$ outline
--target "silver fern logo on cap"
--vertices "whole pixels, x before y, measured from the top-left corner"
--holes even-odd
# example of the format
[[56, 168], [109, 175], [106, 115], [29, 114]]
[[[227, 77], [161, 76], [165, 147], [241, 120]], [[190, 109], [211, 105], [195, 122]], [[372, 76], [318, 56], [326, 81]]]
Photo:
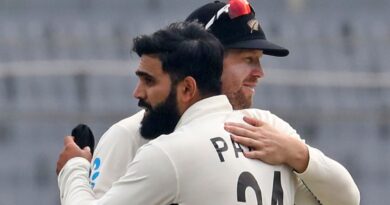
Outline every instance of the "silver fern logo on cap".
[[251, 30], [251, 34], [254, 30], [257, 31], [259, 30], [259, 26], [260, 26], [258, 21], [256, 19], [252, 19], [248, 21], [247, 24], [250, 28]]

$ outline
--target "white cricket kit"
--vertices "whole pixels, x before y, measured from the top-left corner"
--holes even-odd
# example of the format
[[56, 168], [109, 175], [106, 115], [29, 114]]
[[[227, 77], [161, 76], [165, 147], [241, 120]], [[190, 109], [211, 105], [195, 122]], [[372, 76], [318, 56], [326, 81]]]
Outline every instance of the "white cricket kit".
[[[139, 131], [140, 123], [143, 117], [143, 111], [142, 111], [113, 125], [101, 138], [97, 146], [92, 160], [91, 181], [96, 198], [100, 198], [111, 188], [112, 184], [125, 174], [128, 163], [133, 160], [137, 150], [148, 141], [141, 137]], [[308, 146], [310, 158], [308, 167], [306, 171], [300, 174], [294, 173], [300, 178], [298, 187], [295, 198], [295, 205], [319, 205], [318, 199], [323, 204], [337, 204], [352, 205], [359, 204], [360, 195], [356, 185], [353, 179], [349, 173], [342, 165], [326, 156], [319, 150]], [[252, 109], [248, 114], [269, 124], [278, 130], [287, 134], [290, 136], [300, 138], [294, 129], [289, 124], [270, 112], [256, 109]]]
[[112, 184], [125, 174], [129, 162], [133, 161], [137, 151], [140, 147], [149, 141], [141, 137], [139, 130], [141, 121], [144, 115], [144, 109], [134, 115], [115, 124], [107, 131], [104, 134], [99, 141], [93, 155], [91, 167], [91, 173], [90, 178], [92, 187], [96, 197], [100, 197], [111, 188]]
[[62, 204], [109, 204], [113, 205], [120, 204], [136, 204], [140, 205], [153, 204], [180, 204], [209, 205], [222, 204], [226, 205], [233, 204], [269, 204], [290, 205], [294, 204], [295, 191], [297, 184], [297, 179], [291, 168], [284, 166], [272, 166], [256, 160], [245, 158], [242, 152], [245, 148], [232, 142], [229, 134], [224, 129], [224, 121], [243, 122], [242, 117], [256, 110], [233, 111], [226, 96], [216, 96], [199, 101], [191, 106], [182, 116], [174, 132], [168, 135], [163, 135], [151, 141], [139, 149], [133, 161], [128, 166], [125, 175], [112, 185], [111, 189], [99, 199], [96, 199], [89, 185], [88, 174], [89, 163], [84, 159], [80, 158], [71, 159], [65, 166], [59, 176], [59, 184]]

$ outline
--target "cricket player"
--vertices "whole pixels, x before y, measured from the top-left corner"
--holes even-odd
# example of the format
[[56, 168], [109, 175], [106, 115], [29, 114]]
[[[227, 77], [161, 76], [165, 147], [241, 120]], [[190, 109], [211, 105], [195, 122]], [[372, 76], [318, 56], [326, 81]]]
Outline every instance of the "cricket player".
[[[223, 48], [219, 41], [201, 25], [195, 22], [173, 23], [168, 27], [149, 36], [142, 36], [134, 40], [134, 50], [141, 58], [136, 74], [140, 78], [133, 94], [145, 111], [141, 122], [140, 133], [146, 138], [153, 139], [139, 149], [133, 161], [128, 164], [126, 172], [101, 198], [97, 199], [90, 186], [88, 178], [91, 154], [88, 149], [81, 150], [69, 135], [65, 140], [65, 150], [61, 153], [58, 163], [59, 174], [58, 178], [62, 204], [71, 205], [108, 204], [112, 205], [127, 204], [143, 205], [162, 204], [192, 204], [213, 205], [217, 204], [232, 205], [241, 202], [248, 204], [266, 204], [293, 205], [298, 180], [291, 167], [284, 165], [272, 165], [244, 157], [243, 152], [248, 149], [232, 141], [230, 135], [224, 128], [224, 121], [243, 122], [243, 116], [250, 116], [262, 119], [270, 116], [268, 112], [259, 110], [246, 110], [234, 111], [227, 97], [221, 94], [221, 77], [223, 65]], [[286, 129], [287, 124], [279, 124], [279, 129]]]
[[[299, 180], [299, 184], [295, 199], [295, 204], [339, 204], [350, 205], [359, 204], [360, 198], [359, 191], [350, 174], [342, 165], [326, 156], [319, 150], [307, 145], [300, 138], [296, 131], [285, 122], [269, 112], [264, 112], [262, 118], [258, 118], [256, 115], [243, 118], [249, 124], [233, 123], [227, 123], [224, 128], [233, 134], [233, 139], [242, 144], [252, 147], [252, 151], [244, 152], [245, 156], [258, 159], [270, 164], [287, 165], [293, 168]], [[255, 18], [255, 13], [246, 1], [230, 1], [229, 4], [217, 2], [207, 4], [194, 11], [187, 19], [189, 21], [196, 20], [202, 24], [221, 41], [225, 50], [222, 78], [222, 93], [227, 96], [234, 109], [250, 108], [256, 84], [264, 75], [260, 62], [263, 55], [280, 56], [288, 56], [288, 50], [267, 41], [259, 23]], [[139, 131], [141, 122], [145, 111], [141, 111], [115, 124], [103, 135], [95, 151], [92, 161], [90, 181], [96, 197], [101, 197], [109, 190], [113, 183], [126, 173], [127, 162], [132, 162], [137, 150], [151, 139], [141, 136]], [[170, 123], [166, 119], [163, 123]]]

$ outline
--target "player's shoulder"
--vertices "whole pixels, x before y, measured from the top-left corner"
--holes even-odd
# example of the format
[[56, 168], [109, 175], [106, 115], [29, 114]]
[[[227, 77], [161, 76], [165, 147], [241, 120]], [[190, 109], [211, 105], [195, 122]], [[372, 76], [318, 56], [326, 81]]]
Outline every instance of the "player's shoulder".
[[131, 116], [126, 118], [119, 121], [113, 125], [112, 124], [111, 128], [116, 127], [129, 130], [133, 130], [134, 128], [138, 129], [143, 118], [144, 114], [144, 110], [142, 110]]
[[264, 110], [255, 108], [249, 108], [247, 109], [237, 110], [236, 112], [242, 113], [242, 114], [246, 116], [255, 118], [264, 120], [266, 119], [270, 119], [278, 116], [272, 113], [268, 110]]
[[120, 143], [128, 144], [135, 140], [139, 141], [141, 137], [139, 131], [140, 124], [143, 117], [144, 112], [143, 110], [127, 118], [121, 120], [110, 127], [102, 136], [98, 144], [107, 143], [122, 144]]
[[139, 131], [139, 128], [141, 124], [142, 119], [144, 114], [144, 110], [142, 110], [131, 116], [121, 120], [111, 126], [103, 136], [108, 135], [113, 135], [110, 133], [116, 134], [120, 134], [118, 135], [125, 134], [125, 135], [129, 134], [133, 135], [132, 134]]
[[243, 113], [243, 115], [261, 120], [269, 124], [274, 125], [282, 125], [284, 126], [289, 125], [288, 123], [278, 116], [268, 110], [264, 110], [255, 108], [248, 108], [250, 109], [245, 109], [237, 111]]
[[190, 131], [194, 129], [176, 129], [175, 131], [169, 134], [160, 135], [159, 137], [148, 142], [147, 144], [157, 147], [162, 150], [168, 155], [172, 155], [172, 153], [177, 153], [181, 151], [179, 150], [183, 151], [196, 144], [199, 138], [194, 136], [198, 136], [196, 132], [192, 132]]
[[298, 138], [300, 138], [295, 129], [287, 122], [278, 116], [274, 114], [267, 110], [263, 110], [254, 108], [250, 108], [250, 109], [239, 110], [239, 112], [241, 112], [246, 116], [254, 118], [262, 121], [267, 123], [273, 127], [278, 129], [279, 130], [287, 133]]

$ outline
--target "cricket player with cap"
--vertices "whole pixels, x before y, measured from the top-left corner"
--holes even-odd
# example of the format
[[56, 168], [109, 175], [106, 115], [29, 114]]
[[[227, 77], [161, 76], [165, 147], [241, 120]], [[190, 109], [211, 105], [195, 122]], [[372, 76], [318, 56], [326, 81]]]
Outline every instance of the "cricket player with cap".
[[[244, 152], [245, 156], [258, 159], [271, 164], [284, 164], [294, 168], [299, 179], [299, 186], [295, 200], [295, 204], [359, 204], [360, 197], [359, 190], [347, 170], [340, 164], [324, 155], [321, 151], [305, 144], [293, 128], [276, 116], [268, 112], [269, 116], [260, 120], [248, 116], [243, 119], [251, 125], [232, 123], [227, 123], [225, 129], [231, 132], [234, 140], [248, 146], [253, 147], [252, 151]], [[272, 43], [267, 40], [259, 22], [255, 18], [255, 12], [246, 1], [236, 0], [228, 4], [220, 2], [209, 3], [194, 11], [186, 20], [191, 21], [195, 20], [201, 23], [220, 40], [225, 49], [223, 74], [222, 75], [222, 91], [228, 98], [234, 109], [250, 108], [258, 79], [262, 78], [264, 74], [259, 60], [263, 55], [280, 56], [288, 55], [288, 50]], [[97, 197], [101, 197], [112, 185], [116, 181], [126, 173], [127, 162], [132, 161], [138, 148], [150, 141], [139, 134], [140, 123], [145, 111], [140, 112], [113, 125], [102, 137], [93, 156], [91, 172], [91, 185]], [[288, 129], [276, 129], [279, 124], [287, 125]]]
[[[148, 139], [153, 139], [139, 149], [133, 161], [128, 164], [126, 172], [101, 198], [97, 199], [90, 186], [88, 177], [91, 155], [88, 149], [81, 150], [75, 143], [71, 136], [65, 137], [65, 147], [59, 158], [57, 170], [62, 204], [71, 205], [108, 204], [112, 205], [131, 204], [141, 205], [150, 204], [198, 204], [207, 205], [222, 204], [227, 205], [242, 202], [248, 204], [272, 204], [289, 205], [293, 204], [297, 185], [297, 177], [288, 165], [272, 165], [244, 157], [242, 153], [249, 149], [232, 141], [230, 135], [224, 128], [224, 122], [227, 120], [243, 124], [243, 116], [255, 116], [260, 119], [269, 117], [269, 112], [252, 109], [234, 111], [227, 97], [221, 94], [221, 79], [223, 64], [223, 47], [218, 40], [201, 25], [195, 22], [172, 23], [167, 29], [160, 30], [149, 36], [141, 36], [135, 39], [133, 49], [141, 58], [136, 74], [139, 79], [133, 95], [139, 100], [139, 104], [145, 111], [141, 122], [140, 133]], [[278, 124], [278, 129], [289, 129], [287, 124]]]

